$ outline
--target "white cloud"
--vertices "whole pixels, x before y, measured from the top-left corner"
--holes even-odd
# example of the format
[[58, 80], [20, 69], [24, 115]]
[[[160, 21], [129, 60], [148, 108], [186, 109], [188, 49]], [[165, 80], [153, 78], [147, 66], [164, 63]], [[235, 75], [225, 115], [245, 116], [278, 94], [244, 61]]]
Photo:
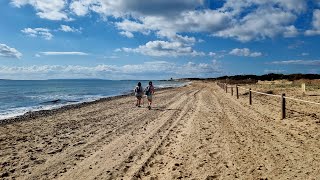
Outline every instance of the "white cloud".
[[10, 79], [14, 78], [15, 79], [39, 79], [62, 78], [92, 78], [115, 79], [129, 79], [158, 78], [160, 77], [165, 78], [169, 78], [173, 76], [183, 77], [192, 75], [193, 77], [198, 76], [212, 76], [212, 74], [220, 73], [221, 72], [219, 64], [217, 61], [213, 61], [210, 63], [199, 63], [189, 62], [185, 64], [178, 64], [165, 61], [152, 61], [150, 62], [145, 62], [141, 64], [131, 64], [120, 66], [111, 65], [107, 65], [103, 64], [95, 66], [82, 66], [74, 65], [76, 66], [68, 65], [64, 66], [60, 65], [46, 65], [40, 66], [32, 65], [34, 66], [16, 67], [0, 66], [0, 73], [1, 77]]
[[118, 48], [113, 51], [115, 52], [119, 52], [123, 51], [119, 48]]
[[76, 14], [80, 16], [84, 16], [90, 11], [95, 12], [104, 16], [108, 16], [121, 17], [130, 15], [137, 16], [151, 16], [164, 15], [170, 16], [178, 14], [182, 11], [188, 10], [192, 10], [201, 5], [201, 1], [197, 0], [187, 0], [189, 1], [181, 0], [158, 0], [154, 1], [146, 0], [129, 0], [131, 1], [123, 0], [75, 0], [70, 3], [70, 9]]
[[214, 56], [212, 57], [217, 56], [217, 53], [211, 52], [210, 51], [208, 55], [210, 56]]
[[43, 38], [47, 40], [51, 40], [53, 37], [53, 35], [51, 34], [49, 29], [45, 28], [33, 28], [35, 29], [30, 28], [26, 28], [20, 31], [27, 35], [33, 37], [39, 37]]
[[89, 54], [82, 52], [60, 52], [54, 51], [50, 51], [48, 52], [40, 52], [41, 55], [81, 55], [81, 56], [85, 55], [89, 55]]
[[272, 64], [287, 65], [307, 65], [316, 66], [320, 66], [320, 60], [286, 60], [284, 61], [274, 61], [270, 63]]
[[233, 25], [220, 31], [212, 33], [215, 36], [229, 38], [234, 38], [238, 40], [243, 42], [247, 42], [253, 40], [259, 40], [269, 38], [273, 38], [279, 35], [283, 35], [293, 37], [291, 36], [297, 35], [296, 29], [292, 24], [296, 19], [296, 15], [291, 12], [287, 12], [280, 9], [272, 8], [273, 7], [268, 8], [259, 8], [251, 13], [248, 14], [239, 20], [234, 19]]
[[284, 37], [296, 37], [299, 33], [295, 26], [292, 25], [290, 26], [285, 27], [286, 30], [283, 32]]
[[126, 20], [124, 20], [120, 22], [116, 22], [115, 24], [117, 28], [125, 32], [139, 32], [145, 34], [149, 34], [150, 32], [149, 28], [147, 27], [143, 24], [136, 22], [125, 19]]
[[22, 53], [21, 53], [14, 48], [10, 47], [5, 44], [0, 44], [0, 57], [16, 58], [18, 58], [18, 59], [22, 57]]
[[242, 1], [236, 0], [227, 0], [226, 2], [221, 9], [224, 10], [228, 10], [237, 15], [243, 12], [247, 9], [254, 7], [277, 7], [285, 11], [291, 11], [297, 13], [301, 13], [307, 10], [307, 5], [306, 1], [300, 0], [240, 0]]
[[67, 3], [67, 1], [65, 0], [11, 0], [11, 4], [15, 6], [15, 7], [19, 7], [19, 8], [26, 5], [31, 5], [37, 12], [37, 14], [40, 18], [52, 20], [69, 20], [69, 19], [65, 10]]
[[310, 54], [305, 52], [300, 54], [302, 55], [300, 56], [308, 56]]
[[260, 52], [251, 52], [251, 50], [247, 48], [239, 49], [240, 48], [236, 48], [232, 50], [228, 53], [231, 55], [239, 56], [252, 57], [257, 57], [262, 56], [262, 53]]
[[133, 38], [134, 36], [131, 32], [127, 31], [121, 31], [120, 34], [124, 36], [129, 38]]
[[71, 27], [67, 25], [60, 25], [60, 29], [59, 30], [66, 32], [81, 32], [81, 30]]
[[211, 57], [214, 57], [216, 59], [222, 58], [226, 55], [226, 51], [224, 50], [220, 50], [222, 51], [211, 52], [210, 51], [207, 55]]
[[312, 29], [311, 30], [307, 30], [305, 33], [306, 35], [311, 36], [316, 35], [320, 35], [320, 10], [318, 9], [317, 9], [313, 11]]
[[201, 56], [206, 55], [202, 52], [198, 52], [192, 49], [192, 47], [186, 45], [180, 42], [157, 41], [156, 41], [150, 41], [144, 45], [141, 45], [137, 48], [122, 48], [123, 51], [128, 52], [140, 53], [145, 55], [154, 56], [170, 56], [174, 57], [181, 56], [189, 56], [187, 55], [196, 56]]
[[115, 23], [118, 29], [124, 31], [135, 32], [139, 32], [144, 34], [148, 34], [152, 31], [156, 31], [158, 35], [167, 37], [171, 40], [173, 36], [181, 36], [175, 34], [185, 32], [215, 32], [226, 28], [231, 20], [231, 18], [228, 13], [220, 12], [216, 10], [212, 10], [206, 9], [208, 10], [181, 12], [179, 15], [172, 17], [165, 14], [157, 16], [147, 16], [139, 18], [139, 21], [124, 20], [120, 22]]
[[70, 4], [70, 8], [72, 12], [79, 16], [83, 16], [87, 14], [89, 10], [89, 6], [91, 2], [89, 1], [74, 1]]
[[[158, 34], [166, 35], [183, 33], [186, 32], [203, 32], [211, 34], [215, 36], [227, 38], [233, 38], [245, 42], [253, 40], [259, 40], [267, 38], [273, 38], [282, 35], [285, 37], [296, 37], [299, 33], [294, 24], [297, 17], [296, 14], [304, 12], [306, 9], [306, 3], [299, 0], [287, 0], [283, 1], [277, 0], [268, 1], [262, 0], [254, 1], [252, 0], [238, 1], [228, 0], [223, 8], [214, 10], [208, 9], [197, 10], [191, 9], [182, 10], [174, 16], [168, 16], [165, 14], [161, 14], [145, 16], [135, 16], [137, 20], [128, 20], [126, 19], [121, 22], [117, 22], [116, 25], [119, 30], [133, 32], [139, 32], [144, 33], [154, 31]], [[239, 13], [234, 13], [236, 8]], [[246, 11], [249, 7], [251, 11]], [[242, 7], [238, 9], [236, 6]], [[170, 35], [166, 37], [170, 39]]]
[[195, 41], [196, 43], [196, 38], [194, 37], [184, 36], [173, 33], [160, 31], [156, 34], [160, 37], [168, 38], [170, 41], [184, 43], [182, 44], [189, 45], [194, 45]]

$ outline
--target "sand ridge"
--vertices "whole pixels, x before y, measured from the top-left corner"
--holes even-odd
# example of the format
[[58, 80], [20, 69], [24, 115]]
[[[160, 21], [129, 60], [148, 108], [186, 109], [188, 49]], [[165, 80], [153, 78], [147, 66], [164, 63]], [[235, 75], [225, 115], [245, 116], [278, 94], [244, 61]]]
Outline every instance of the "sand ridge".
[[193, 82], [190, 86], [160, 91], [155, 94], [155, 107], [150, 111], [145, 108], [138, 108], [134, 106], [135, 101], [134, 97], [127, 97], [96, 103], [28, 121], [24, 121], [0, 126], [0, 175], [5, 179], [15, 178], [20, 179], [237, 179], [315, 179], [320, 176], [320, 141], [319, 124], [312, 120], [313, 117], [289, 118], [284, 121], [275, 118], [272, 107], [266, 108], [258, 98], [254, 107], [248, 105], [245, 98], [236, 99], [227, 94], [213, 82]]

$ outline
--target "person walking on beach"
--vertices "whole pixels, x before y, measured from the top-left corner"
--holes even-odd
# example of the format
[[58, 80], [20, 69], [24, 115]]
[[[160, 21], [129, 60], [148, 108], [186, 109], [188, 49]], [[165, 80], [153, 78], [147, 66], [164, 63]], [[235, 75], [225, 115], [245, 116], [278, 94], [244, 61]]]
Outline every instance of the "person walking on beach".
[[135, 95], [137, 99], [136, 106], [141, 107], [141, 101], [143, 94], [143, 88], [140, 81], [139, 83], [138, 81], [138, 83], [135, 89], [134, 88]]
[[147, 95], [148, 103], [148, 107], [149, 111], [151, 109], [152, 101], [152, 96], [154, 93], [154, 86], [152, 85], [152, 81], [149, 81], [149, 85], [147, 86], [145, 90], [145, 94]]

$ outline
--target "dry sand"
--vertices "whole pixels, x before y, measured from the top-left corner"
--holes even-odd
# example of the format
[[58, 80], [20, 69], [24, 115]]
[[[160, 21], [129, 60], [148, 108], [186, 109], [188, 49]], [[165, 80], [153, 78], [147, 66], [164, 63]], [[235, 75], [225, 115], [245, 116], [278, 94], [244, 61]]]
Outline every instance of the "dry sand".
[[134, 107], [135, 97], [122, 97], [117, 99], [91, 104], [46, 116], [0, 126], [0, 176], [4, 179], [102, 179], [250, 179], [318, 179], [320, 175], [320, 145], [319, 116], [305, 115], [290, 117], [284, 121], [279, 120], [278, 107], [265, 104], [265, 99], [256, 97], [253, 106], [249, 106], [245, 95], [241, 95], [239, 100], [227, 94], [214, 83], [206, 82], [196, 82], [186, 87], [160, 91], [155, 94], [155, 106], [152, 110]]

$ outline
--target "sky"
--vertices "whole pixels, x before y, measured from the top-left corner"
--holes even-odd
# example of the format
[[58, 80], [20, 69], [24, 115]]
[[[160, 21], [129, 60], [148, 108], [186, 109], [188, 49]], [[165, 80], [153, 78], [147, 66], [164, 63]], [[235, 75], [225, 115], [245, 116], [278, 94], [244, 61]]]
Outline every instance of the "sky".
[[320, 73], [320, 0], [0, 0], [0, 79], [64, 79], [93, 78], [119, 80], [124, 79], [162, 79], [196, 77], [203, 78], [227, 75], [280, 73], [284, 74], [299, 73]]

